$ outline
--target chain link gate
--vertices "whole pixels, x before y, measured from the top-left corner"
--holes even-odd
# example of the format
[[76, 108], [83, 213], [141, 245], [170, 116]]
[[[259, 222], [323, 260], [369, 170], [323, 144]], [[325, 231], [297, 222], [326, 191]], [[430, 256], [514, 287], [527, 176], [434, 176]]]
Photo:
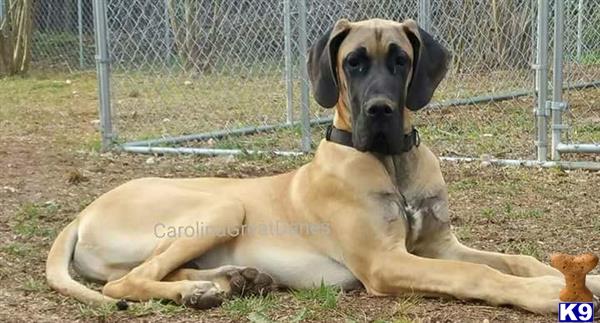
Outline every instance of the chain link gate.
[[555, 33], [554, 70], [559, 72], [554, 73], [553, 84], [553, 97], [549, 105], [552, 112], [552, 160], [566, 159], [570, 160], [584, 158], [590, 161], [600, 161], [600, 155], [593, 157], [582, 155], [582, 153], [593, 154], [600, 154], [600, 0], [573, 0], [556, 3], [555, 17], [557, 29], [562, 32]]
[[[106, 34], [106, 39], [98, 38], [99, 45], [110, 45], [110, 53], [97, 55], [99, 66], [107, 72], [110, 64], [110, 86], [100, 98], [105, 124], [114, 121], [117, 137], [110, 128], [103, 127], [105, 143], [116, 142], [123, 150], [144, 153], [164, 153], [231, 154], [260, 151], [291, 155], [309, 151], [323, 137], [324, 125], [331, 120], [330, 112], [320, 108], [310, 98], [305, 64], [307, 48], [340, 17], [356, 20], [377, 17], [400, 21], [407, 18], [414, 18], [453, 53], [451, 69], [429, 107], [416, 114], [416, 124], [425, 143], [446, 160], [487, 160], [501, 164], [598, 168], [598, 164], [587, 161], [546, 161], [547, 152], [554, 152], [562, 147], [547, 140], [548, 132], [563, 127], [549, 122], [550, 111], [561, 104], [547, 104], [549, 65], [548, 25], [553, 25], [555, 13], [548, 0], [515, 0], [495, 1], [463, 0], [444, 1], [428, 0], [389, 1], [375, 0], [320, 1], [314, 0], [199, 1], [185, 0], [94, 0], [98, 17], [105, 16], [106, 22], [97, 21], [98, 35]], [[594, 19], [598, 19], [598, 0], [564, 0], [567, 5], [566, 15], [581, 15], [578, 61], [565, 60], [566, 98], [574, 97], [592, 85], [579, 84], [583, 74], [593, 83], [600, 78], [598, 74], [581, 71], [600, 66], [594, 59], [598, 42], [592, 41], [600, 30]], [[598, 115], [598, 105], [588, 100], [583, 109], [593, 115]], [[566, 54], [570, 47], [571, 20], [566, 19]], [[569, 73], [569, 67], [575, 63], [587, 66], [576, 73]], [[591, 125], [591, 141], [597, 143], [600, 131]], [[584, 2], [588, 11], [572, 8], [572, 2]]]

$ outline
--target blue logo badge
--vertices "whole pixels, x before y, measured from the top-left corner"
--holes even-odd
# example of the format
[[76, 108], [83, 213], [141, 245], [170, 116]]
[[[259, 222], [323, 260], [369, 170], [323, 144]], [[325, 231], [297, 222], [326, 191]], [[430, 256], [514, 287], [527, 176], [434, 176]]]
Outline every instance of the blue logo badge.
[[574, 302], [560, 302], [559, 305], [559, 309], [558, 314], [559, 322], [593, 322], [594, 318], [594, 307], [593, 303], [589, 302], [582, 302], [578, 303]]

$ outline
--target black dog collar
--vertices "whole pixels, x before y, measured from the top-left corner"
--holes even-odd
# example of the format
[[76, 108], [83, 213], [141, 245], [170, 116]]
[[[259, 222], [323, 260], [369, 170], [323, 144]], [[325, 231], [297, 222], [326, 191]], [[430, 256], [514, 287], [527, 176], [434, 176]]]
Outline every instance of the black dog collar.
[[[329, 141], [349, 147], [353, 147], [352, 137], [352, 133], [347, 131], [336, 128], [330, 124], [327, 128], [325, 137], [327, 141]], [[403, 146], [404, 148], [402, 152], [406, 152], [410, 151], [414, 147], [418, 147], [420, 144], [420, 137], [417, 129], [413, 127], [412, 131], [408, 134], [405, 134], [403, 138]]]

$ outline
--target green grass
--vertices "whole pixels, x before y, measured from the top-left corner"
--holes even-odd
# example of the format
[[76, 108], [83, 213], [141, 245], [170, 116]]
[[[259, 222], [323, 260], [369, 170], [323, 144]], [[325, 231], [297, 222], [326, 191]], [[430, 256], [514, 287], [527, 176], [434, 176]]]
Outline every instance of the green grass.
[[341, 294], [341, 290], [335, 286], [327, 286], [322, 282], [320, 286], [315, 288], [309, 289], [298, 290], [293, 292], [294, 297], [299, 300], [313, 303], [324, 309], [332, 309], [336, 307], [338, 299]]
[[[421, 298], [415, 295], [408, 295], [410, 296], [403, 297], [399, 297], [393, 308], [393, 312], [391, 314], [387, 314], [382, 318], [377, 318], [372, 321], [374, 323], [411, 323], [415, 321], [410, 313], [417, 306], [418, 306]], [[356, 315], [350, 312], [346, 317], [346, 322], [357, 322], [364, 321], [364, 318], [356, 317]]]
[[[589, 65], [600, 64], [600, 51], [594, 51], [596, 52], [592, 52], [584, 53], [581, 57], [579, 64], [585, 65]], [[576, 60], [576, 57], [571, 59]]]
[[396, 305], [395, 309], [393, 316], [392, 322], [399, 323], [404, 323], [413, 322], [414, 320], [409, 317], [408, 314], [412, 309], [418, 305], [420, 301], [420, 297], [413, 295], [406, 297], [401, 299]]
[[543, 215], [543, 211], [538, 209], [515, 209], [513, 205], [508, 201], [504, 206], [503, 212], [506, 217], [513, 219], [517, 219], [538, 218]]
[[515, 208], [510, 202], [506, 202], [502, 207], [486, 207], [481, 209], [480, 213], [483, 218], [490, 220], [505, 217], [509, 219], [537, 219], [543, 217], [544, 211], [540, 209], [534, 208]]
[[78, 312], [80, 318], [85, 320], [89, 320], [91, 318], [95, 318], [105, 320], [112, 315], [118, 312], [118, 310], [114, 304], [106, 304], [95, 306], [89, 306], [82, 304], [78, 304]]
[[[96, 91], [97, 83], [94, 72], [68, 73], [58, 73], [50, 71], [35, 71], [27, 75], [0, 78], [0, 120], [11, 120], [2, 124], [6, 131], [16, 136], [29, 136], [34, 132], [38, 138], [52, 138], [52, 148], [57, 149], [61, 147], [82, 147], [82, 140], [78, 135], [72, 135], [72, 127], [78, 127], [77, 134], [85, 133], [87, 137], [91, 121], [99, 118], [97, 112], [98, 105]], [[72, 123], [64, 123], [67, 118]], [[72, 122], [75, 117], [78, 122]], [[71, 84], [66, 84], [68, 79]]]
[[24, 282], [23, 283], [21, 289], [24, 291], [32, 293], [36, 293], [45, 292], [50, 290], [45, 280], [38, 280], [34, 278], [29, 278]]
[[591, 142], [600, 143], [600, 123], [584, 123], [578, 125], [573, 132], [573, 136], [577, 141], [582, 142]]
[[158, 300], [151, 300], [146, 302], [130, 304], [129, 312], [133, 315], [138, 317], [151, 315], [154, 314], [161, 314], [166, 316], [170, 316], [190, 310], [182, 306], [169, 302]]
[[20, 257], [22, 258], [31, 256], [38, 251], [36, 251], [36, 247], [29, 243], [26, 243], [14, 241], [0, 246], [0, 251], [15, 257]]
[[43, 205], [31, 204], [25, 204], [21, 209], [14, 217], [13, 221], [14, 221], [12, 228], [15, 233], [25, 238], [38, 237], [47, 238], [55, 236], [55, 230], [44, 224], [44, 219], [53, 216], [58, 210], [59, 206], [53, 203], [47, 203]]
[[472, 233], [471, 232], [472, 229], [470, 225], [466, 224], [465, 225], [454, 227], [454, 232], [458, 239], [462, 241], [470, 241], [473, 237]]
[[471, 190], [481, 185], [476, 179], [472, 178], [466, 178], [464, 179], [460, 179], [460, 180], [449, 183], [449, 190], [452, 191], [456, 190], [457, 191], [466, 191]]
[[496, 211], [492, 208], [487, 207], [481, 210], [481, 214], [485, 219], [489, 220], [493, 220], [497, 215]]
[[234, 318], [246, 318], [250, 320], [254, 319], [255, 321], [261, 318], [266, 319], [269, 311], [277, 306], [279, 300], [271, 294], [264, 296], [254, 296], [239, 298], [234, 298], [225, 302], [222, 306], [223, 310], [230, 316]]
[[85, 320], [89, 320], [91, 318], [95, 318], [105, 320], [110, 317], [122, 313], [130, 317], [142, 317], [156, 315], [160, 315], [170, 317], [190, 310], [182, 306], [169, 302], [158, 300], [152, 300], [138, 303], [130, 302], [127, 311], [119, 311], [114, 304], [108, 304], [97, 306], [90, 306], [79, 304], [78, 308], [80, 317]]
[[83, 142], [83, 146], [82, 148], [87, 151], [98, 152], [102, 151], [102, 142], [100, 136], [100, 134], [96, 133], [93, 134], [85, 137], [84, 136]]
[[512, 242], [508, 244], [507, 248], [507, 252], [517, 254], [529, 255], [539, 260], [543, 260], [545, 254], [541, 248], [534, 242], [525, 241], [527, 242]]

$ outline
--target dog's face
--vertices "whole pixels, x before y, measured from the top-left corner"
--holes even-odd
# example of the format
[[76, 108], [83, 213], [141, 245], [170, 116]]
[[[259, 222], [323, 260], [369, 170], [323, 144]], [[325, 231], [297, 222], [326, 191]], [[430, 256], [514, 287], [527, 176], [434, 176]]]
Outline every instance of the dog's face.
[[436, 87], [443, 78], [447, 70], [448, 54], [446, 50], [411, 19], [401, 23], [385, 20], [375, 19], [353, 23], [342, 19], [311, 48], [308, 64], [313, 93], [317, 102], [324, 107], [329, 108], [337, 106], [336, 117], [346, 120], [351, 126], [353, 146], [361, 151], [370, 151], [388, 154], [396, 154], [403, 151], [403, 137], [408, 120], [406, 109], [417, 110], [425, 106], [430, 100]]

